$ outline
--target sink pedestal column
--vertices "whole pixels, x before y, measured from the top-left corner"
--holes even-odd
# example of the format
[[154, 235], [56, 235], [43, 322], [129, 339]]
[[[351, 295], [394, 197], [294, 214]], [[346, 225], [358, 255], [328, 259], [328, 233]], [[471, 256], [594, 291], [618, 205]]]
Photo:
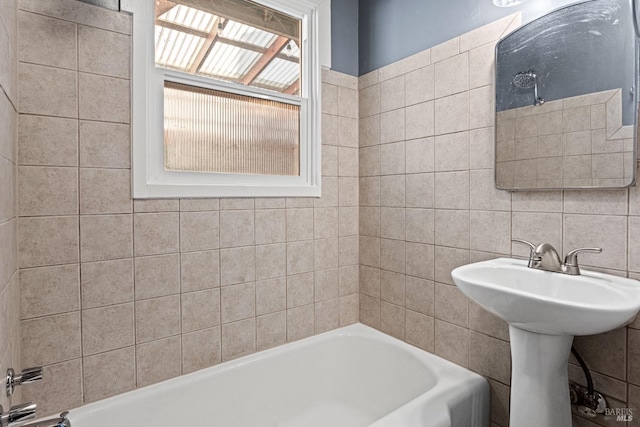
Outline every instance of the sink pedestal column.
[[571, 412], [568, 382], [568, 361], [573, 340], [573, 336], [544, 335], [509, 326], [512, 360], [510, 419], [510, 427], [571, 427]]

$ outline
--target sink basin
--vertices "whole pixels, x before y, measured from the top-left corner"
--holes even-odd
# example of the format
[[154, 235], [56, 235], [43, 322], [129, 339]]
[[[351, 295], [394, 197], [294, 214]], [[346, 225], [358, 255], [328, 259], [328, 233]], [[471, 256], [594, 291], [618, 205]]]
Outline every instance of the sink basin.
[[509, 322], [509, 328], [512, 364], [510, 410], [510, 427], [572, 427], [567, 368], [573, 336], [602, 333], [622, 326], [633, 319], [640, 309], [640, 282], [606, 274], [583, 270], [581, 275], [574, 276], [528, 268], [527, 261], [503, 258], [458, 267], [452, 271], [452, 278], [462, 292], [489, 311]]
[[581, 269], [581, 275], [574, 276], [527, 268], [527, 261], [505, 258], [491, 260], [462, 266], [452, 271], [453, 280], [462, 292], [489, 311], [516, 327], [533, 332], [554, 335], [592, 335], [612, 330], [624, 325], [633, 319], [640, 308], [640, 283], [634, 280]]

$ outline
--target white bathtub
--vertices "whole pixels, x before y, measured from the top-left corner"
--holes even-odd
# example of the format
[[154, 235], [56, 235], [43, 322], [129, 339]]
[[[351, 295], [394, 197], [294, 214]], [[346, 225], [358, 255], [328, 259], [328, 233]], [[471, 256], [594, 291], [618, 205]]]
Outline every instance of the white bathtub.
[[295, 427], [415, 427], [487, 427], [489, 423], [489, 386], [484, 378], [463, 368], [360, 324], [356, 324], [252, 355], [77, 408], [70, 411], [69, 418], [73, 427], [183, 427]]

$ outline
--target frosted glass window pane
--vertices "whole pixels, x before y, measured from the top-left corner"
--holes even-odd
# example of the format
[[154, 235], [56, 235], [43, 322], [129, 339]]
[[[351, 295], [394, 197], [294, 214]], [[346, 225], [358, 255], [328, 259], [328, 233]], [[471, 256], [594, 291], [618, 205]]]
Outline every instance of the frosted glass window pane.
[[170, 82], [164, 82], [164, 164], [166, 170], [219, 173], [299, 176], [300, 170], [300, 106]]

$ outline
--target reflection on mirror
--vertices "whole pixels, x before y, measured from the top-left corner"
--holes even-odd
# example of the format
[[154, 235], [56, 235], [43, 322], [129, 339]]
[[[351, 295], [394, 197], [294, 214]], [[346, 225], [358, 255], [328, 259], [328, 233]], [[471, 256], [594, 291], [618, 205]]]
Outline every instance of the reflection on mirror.
[[592, 0], [571, 5], [550, 13], [516, 30], [501, 40], [496, 47], [496, 126], [495, 175], [497, 188], [514, 191], [539, 189], [618, 188], [634, 185], [636, 177], [636, 130], [638, 114], [637, 86], [638, 76], [638, 42], [633, 17], [632, 0]]

